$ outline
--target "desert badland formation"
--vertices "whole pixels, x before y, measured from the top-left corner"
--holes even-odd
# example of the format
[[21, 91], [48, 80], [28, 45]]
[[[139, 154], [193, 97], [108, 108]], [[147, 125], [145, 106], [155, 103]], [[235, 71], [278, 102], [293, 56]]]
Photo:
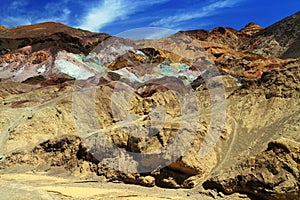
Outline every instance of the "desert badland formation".
[[102, 33], [94, 33], [52, 22], [13, 28], [0, 27], [0, 163], [0, 199], [187, 199], [250, 199], [287, 200], [300, 199], [300, 30], [300, 12], [265, 28], [251, 22], [241, 30], [219, 27], [209, 31], [205, 30], [182, 31], [172, 36], [156, 40], [133, 40], [115, 37]]

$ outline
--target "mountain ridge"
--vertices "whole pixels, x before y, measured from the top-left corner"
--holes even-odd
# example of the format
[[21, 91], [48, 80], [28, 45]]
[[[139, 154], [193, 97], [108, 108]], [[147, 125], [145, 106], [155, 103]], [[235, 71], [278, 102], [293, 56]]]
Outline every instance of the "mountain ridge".
[[[298, 199], [300, 192], [299, 172], [300, 132], [300, 57], [295, 54], [295, 58], [283, 57], [293, 50], [300, 51], [294, 46], [298, 33], [287, 39], [283, 37], [282, 43], [273, 35], [279, 31], [284, 36], [287, 29], [298, 30], [298, 13], [293, 17], [289, 17], [275, 25], [263, 29], [254, 23], [250, 23], [240, 30], [218, 27], [209, 31], [204, 30], [182, 31], [174, 35], [156, 40], [133, 40], [115, 37], [101, 33], [94, 33], [51, 22], [9, 29], [0, 29], [0, 162], [1, 186], [0, 191], [5, 197], [43, 194], [45, 198], [62, 198], [82, 199], [78, 192], [84, 188], [86, 192], [101, 187], [113, 187], [115, 182], [129, 183], [150, 187], [146, 189], [129, 185], [122, 192], [97, 190], [97, 194], [91, 192], [87, 198], [147, 198], [152, 199], [153, 195], [159, 199], [254, 199], [281, 200]], [[283, 22], [290, 23], [290, 27], [282, 26]], [[181, 189], [168, 191], [160, 188]], [[275, 51], [270, 51], [274, 45]]]
[[300, 11], [294, 14], [279, 21], [259, 32], [258, 32], [256, 36], [245, 44], [241, 46], [241, 49], [264, 56], [276, 57], [287, 58], [295, 58], [300, 57], [299, 51], [297, 51], [300, 47]]
[[[8, 29], [0, 30], [0, 44], [2, 49], [6, 49], [10, 51], [16, 50], [16, 49], [31, 45], [33, 50], [33, 52], [45, 49], [45, 48], [50, 49], [55, 53], [61, 50], [66, 50], [70, 52], [88, 54], [94, 47], [105, 39], [111, 36], [107, 34], [101, 33], [95, 33], [88, 31], [80, 29], [76, 29], [59, 23], [49, 22], [37, 24], [34, 25], [20, 26], [13, 28]], [[57, 42], [59, 44], [54, 44]]]
[[[46, 68], [52, 68], [55, 62], [55, 58], [59, 52], [63, 50], [69, 53], [81, 54], [86, 56], [99, 44], [112, 36], [102, 33], [95, 33], [79, 29], [75, 29], [59, 23], [51, 22], [46, 22], [39, 24], [15, 27], [10, 29], [0, 30], [0, 40], [2, 59], [2, 65], [7, 62], [6, 67], [8, 70], [11, 62], [15, 63], [24, 59], [22, 53], [27, 57], [32, 55], [30, 59], [36, 60], [36, 55], [40, 55], [38, 61], [33, 61], [38, 63], [47, 62]], [[210, 55], [212, 59], [217, 65], [219, 70], [223, 72], [248, 78], [259, 78], [265, 70], [275, 67], [279, 67], [290, 61], [281, 60], [274, 58], [255, 53], [248, 49], [240, 48], [259, 36], [261, 32], [265, 30], [255, 23], [251, 22], [239, 31], [232, 28], [217, 27], [209, 31], [205, 30], [181, 31], [178, 34], [183, 34], [202, 42], [203, 47]], [[243, 69], [237, 66], [247, 65], [250, 60], [257, 60], [256, 64]], [[46, 77], [54, 77], [58, 75], [47, 74]], [[35, 72], [36, 76], [41, 76], [40, 71], [37, 75]], [[242, 73], [235, 73], [240, 70]], [[1, 73], [6, 73], [4, 69]], [[259, 49], [265, 49], [264, 46]], [[19, 79], [25, 81], [25, 78]], [[18, 80], [15, 76], [14, 80]]]

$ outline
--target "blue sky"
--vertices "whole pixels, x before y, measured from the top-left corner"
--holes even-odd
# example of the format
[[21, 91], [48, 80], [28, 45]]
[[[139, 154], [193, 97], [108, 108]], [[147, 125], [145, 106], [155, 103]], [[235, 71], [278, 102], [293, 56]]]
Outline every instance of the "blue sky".
[[171, 30], [211, 29], [218, 26], [232, 27], [240, 30], [247, 23], [253, 21], [264, 27], [268, 26], [275, 22], [300, 10], [300, 4], [299, 0], [290, 0], [286, 1], [278, 0], [181, 0], [88, 0], [81, 1], [61, 0], [1, 0], [0, 9], [0, 25], [10, 27], [48, 21], [53, 21], [63, 23], [70, 26], [81, 28], [97, 32], [105, 32], [114, 35], [127, 30], [145, 27], [150, 27], [167, 28], [166, 31]]

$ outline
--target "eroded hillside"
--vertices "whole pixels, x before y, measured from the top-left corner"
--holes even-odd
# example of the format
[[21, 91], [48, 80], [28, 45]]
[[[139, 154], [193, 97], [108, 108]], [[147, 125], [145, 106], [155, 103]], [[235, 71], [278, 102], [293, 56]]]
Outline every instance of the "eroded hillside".
[[[240, 31], [228, 28], [218, 28], [211, 31], [194, 31], [182, 32], [163, 39], [134, 41], [70, 28], [60, 24], [47, 23], [11, 29], [1, 28], [0, 87], [0, 132], [1, 158], [0, 163], [1, 183], [6, 184], [0, 191], [8, 196], [15, 187], [19, 188], [14, 194], [16, 198], [26, 194], [40, 195], [45, 199], [115, 198], [200, 199], [298, 199], [300, 191], [299, 184], [300, 100], [300, 61], [298, 57], [256, 53], [245, 45], [261, 37], [267, 31], [278, 30], [274, 27], [263, 29], [252, 22]], [[116, 181], [150, 187], [146, 188], [130, 185], [119, 185]], [[91, 193], [85, 196], [78, 193], [83, 187]], [[298, 14], [284, 20], [292, 23]], [[269, 47], [255, 46], [262, 52]]]

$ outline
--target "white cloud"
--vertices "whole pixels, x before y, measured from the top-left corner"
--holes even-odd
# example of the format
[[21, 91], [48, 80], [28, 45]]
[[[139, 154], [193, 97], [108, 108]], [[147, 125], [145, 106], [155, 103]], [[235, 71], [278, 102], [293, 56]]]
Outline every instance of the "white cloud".
[[60, 10], [60, 14], [58, 15], [48, 15], [44, 17], [46, 18], [41, 18], [34, 21], [34, 23], [47, 22], [58, 22], [66, 24], [68, 24], [71, 11], [67, 8], [63, 8], [65, 9]]
[[8, 8], [9, 9], [16, 10], [22, 8], [22, 7], [27, 5], [29, 3], [23, 0], [16, 0], [12, 2]]
[[46, 22], [50, 21], [54, 22], [58, 22], [66, 24], [70, 23], [69, 22], [70, 14], [71, 12], [69, 8], [68, 9], [68, 4], [70, 0], [63, 0], [59, 2], [54, 2], [48, 3], [44, 6], [45, 12], [37, 19], [36, 19], [34, 23]]
[[26, 25], [43, 22], [50, 21], [59, 22], [67, 24], [69, 23], [70, 15], [71, 11], [68, 8], [68, 2], [71, 0], [63, 0], [57, 3], [49, 3], [39, 10], [33, 10], [29, 12], [26, 12], [26, 7], [29, 3], [25, 0], [15, 0], [10, 3], [5, 10], [3, 10], [1, 14], [6, 17], [1, 17], [0, 20], [0, 24], [5, 26], [8, 27], [12, 27], [20, 25]]
[[171, 0], [151, 0], [153, 1], [145, 0], [136, 1], [126, 0], [103, 0], [105, 1], [100, 1], [99, 5], [90, 9], [86, 14], [80, 21], [80, 23], [79, 27], [85, 29], [93, 31], [98, 31], [105, 26], [115, 21], [120, 19], [124, 19], [130, 15], [142, 10], [149, 6], [156, 4], [160, 4]]
[[[180, 10], [176, 13], [170, 16], [166, 14], [170, 12], [164, 12], [164, 8], [158, 12], [156, 11], [156, 15], [149, 14], [150, 6], [162, 4], [166, 2], [173, 2], [170, 0], [141, 0], [137, 1], [127, 0], [94, 0], [94, 3], [89, 3], [85, 11], [85, 7], [80, 3], [82, 9], [75, 12], [71, 9], [75, 7], [70, 4], [75, 2], [69, 0], [53, 1], [38, 9], [27, 12], [26, 6], [29, 5], [28, 0], [14, 0], [9, 3], [5, 9], [1, 9], [1, 15], [6, 17], [0, 17], [0, 25], [11, 27], [18, 25], [26, 25], [34, 23], [38, 23], [48, 21], [60, 22], [72, 26], [77, 25], [77, 27], [97, 32], [101, 30], [104, 27], [114, 23], [118, 25], [129, 19], [131, 24], [137, 24], [155, 21], [149, 24], [149, 26], [154, 27], [161, 27], [178, 28], [182, 23], [186, 23], [192, 19], [196, 19], [214, 15], [222, 10], [223, 8], [236, 6], [238, 2], [244, 0], [208, 0], [209, 4], [197, 10], [191, 0], [187, 1], [192, 8], [185, 9]], [[159, 34], [156, 36], [149, 32], [149, 38], [161, 37], [162, 33], [152, 33], [154, 34]], [[139, 14], [142, 18], [135, 17], [134, 14]], [[146, 10], [146, 16], [141, 13]], [[164, 15], [164, 18], [159, 18]]]
[[24, 5], [25, 7], [28, 3], [27, 1], [23, 0], [17, 0], [10, 2], [10, 4], [5, 7], [7, 8], [1, 10], [0, 24], [7, 27], [11, 27], [17, 25], [27, 25], [32, 23], [31, 18], [27, 16], [24, 16], [24, 14], [19, 14], [17, 13], [23, 10], [24, 10]]
[[212, 4], [207, 5], [196, 11], [192, 12], [184, 12], [184, 11], [176, 15], [171, 16], [163, 18], [159, 20], [152, 23], [150, 24], [153, 26], [175, 27], [181, 22], [185, 22], [189, 20], [200, 18], [211, 16], [216, 14], [216, 12], [223, 8], [232, 7], [236, 5], [240, 0], [219, 0], [217, 1], [210, 3]]
[[120, 37], [132, 39], [136, 40], [141, 39], [159, 39], [168, 36], [172, 35], [178, 32], [179, 30], [170, 29], [153, 27], [146, 27], [142, 28], [138, 28], [125, 31], [120, 33], [114, 36]]
[[28, 25], [32, 24], [32, 22], [30, 18], [26, 17], [26, 18], [22, 16], [8, 16], [6, 17], [0, 21], [2, 26], [9, 27], [13, 27], [17, 24], [18, 25]]
[[97, 31], [107, 24], [119, 18], [119, 17], [126, 16], [126, 14], [130, 13], [130, 9], [126, 10], [126, 5], [119, 0], [104, 0], [104, 2], [99, 6], [91, 9], [84, 18], [79, 26], [81, 28], [90, 30], [95, 31]]

